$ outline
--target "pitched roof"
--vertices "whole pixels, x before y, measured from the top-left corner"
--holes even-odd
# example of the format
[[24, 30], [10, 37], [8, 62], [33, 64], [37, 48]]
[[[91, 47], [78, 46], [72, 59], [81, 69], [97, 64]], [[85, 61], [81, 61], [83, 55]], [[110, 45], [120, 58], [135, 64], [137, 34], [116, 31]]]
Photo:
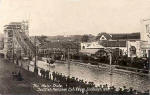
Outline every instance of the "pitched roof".
[[84, 49], [79, 51], [82, 53], [89, 54], [94, 54], [100, 49]]
[[99, 40], [102, 36], [106, 36], [104, 37], [108, 40], [112, 39], [110, 40], [139, 40], [141, 37], [140, 32], [134, 33], [130, 33], [124, 34], [126, 33], [118, 34], [110, 34], [106, 33], [102, 32], [104, 33], [99, 33], [97, 37], [96, 36], [96, 40]]
[[96, 40], [98, 40], [104, 35], [107, 40], [111, 39], [111, 35], [107, 33], [103, 32], [101, 34], [100, 32], [96, 38]]
[[140, 39], [141, 38], [140, 33], [129, 33], [127, 34], [111, 34], [112, 36], [112, 38], [110, 39], [115, 40], [123, 40], [130, 39], [128, 40], [132, 39], [130, 40], [135, 39]]

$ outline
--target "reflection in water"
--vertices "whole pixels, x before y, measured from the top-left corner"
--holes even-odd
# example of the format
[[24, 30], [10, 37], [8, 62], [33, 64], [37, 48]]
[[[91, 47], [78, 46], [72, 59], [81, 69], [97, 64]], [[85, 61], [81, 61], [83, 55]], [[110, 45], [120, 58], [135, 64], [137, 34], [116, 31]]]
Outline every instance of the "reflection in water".
[[[80, 79], [83, 79], [85, 81], [90, 81], [94, 82], [96, 86], [107, 84], [110, 86], [111, 85], [113, 85], [118, 88], [121, 87], [126, 86], [127, 88], [132, 87], [137, 90], [142, 91], [148, 90], [149, 89], [150, 91], [150, 77], [148, 76], [144, 76], [128, 73], [121, 73], [123, 72], [113, 73], [113, 75], [111, 75], [110, 76], [109, 71], [108, 71], [104, 69], [97, 69], [93, 67], [91, 68], [86, 67], [86, 66], [75, 64], [70, 64], [70, 76], [72, 77], [76, 77]], [[67, 76], [68, 74], [68, 68], [67, 64], [63, 64], [57, 63], [56, 64], [55, 68], [50, 68], [50, 71], [55, 71], [63, 74]], [[46, 68], [48, 71], [49, 69], [49, 67], [45, 67], [47, 66], [43, 67]]]

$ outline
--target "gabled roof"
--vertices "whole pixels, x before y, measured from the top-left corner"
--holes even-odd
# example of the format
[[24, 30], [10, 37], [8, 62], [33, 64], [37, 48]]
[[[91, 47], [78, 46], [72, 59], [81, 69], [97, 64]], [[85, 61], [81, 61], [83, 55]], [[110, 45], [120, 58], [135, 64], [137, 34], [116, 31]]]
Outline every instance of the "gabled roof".
[[103, 32], [101, 34], [100, 32], [96, 38], [96, 40], [99, 40], [103, 35], [107, 40], [111, 39], [111, 35], [107, 33]]

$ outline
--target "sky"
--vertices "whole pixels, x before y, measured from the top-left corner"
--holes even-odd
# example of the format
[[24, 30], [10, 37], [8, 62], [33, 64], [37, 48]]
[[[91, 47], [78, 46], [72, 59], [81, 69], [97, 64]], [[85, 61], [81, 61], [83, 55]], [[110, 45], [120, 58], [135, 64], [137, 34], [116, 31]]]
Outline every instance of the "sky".
[[142, 19], [146, 19], [150, 18], [150, 0], [0, 0], [0, 33], [3, 33], [3, 27], [4, 25], [9, 23], [10, 22], [16, 21], [29, 20], [30, 34], [31, 35], [46, 35], [50, 36], [57, 35], [73, 35], [88, 34], [92, 34], [96, 35], [101, 32], [116, 33], [121, 33], [142, 32], [143, 27], [141, 23]]

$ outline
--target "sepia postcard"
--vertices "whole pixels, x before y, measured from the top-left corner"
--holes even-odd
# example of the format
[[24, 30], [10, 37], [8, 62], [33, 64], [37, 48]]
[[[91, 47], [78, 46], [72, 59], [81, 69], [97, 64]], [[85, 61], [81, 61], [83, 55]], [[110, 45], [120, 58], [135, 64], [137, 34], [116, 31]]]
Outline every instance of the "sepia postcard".
[[150, 10], [150, 0], [0, 0], [0, 95], [150, 95]]

